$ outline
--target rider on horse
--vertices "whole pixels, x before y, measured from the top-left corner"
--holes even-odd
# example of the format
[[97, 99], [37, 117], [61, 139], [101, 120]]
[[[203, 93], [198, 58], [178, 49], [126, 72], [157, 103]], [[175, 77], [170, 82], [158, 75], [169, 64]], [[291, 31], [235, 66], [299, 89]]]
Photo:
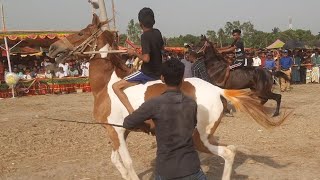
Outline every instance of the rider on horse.
[[230, 46], [225, 47], [218, 49], [219, 53], [230, 53], [234, 52], [235, 54], [235, 59], [232, 64], [228, 67], [224, 80], [221, 85], [223, 86], [227, 80], [229, 76], [230, 72], [230, 70], [234, 70], [236, 68], [240, 68], [244, 66], [245, 64], [245, 57], [244, 44], [242, 40], [241, 39], [241, 30], [237, 29], [233, 30], [232, 34], [234, 41]]
[[224, 47], [218, 50], [221, 53], [227, 53], [234, 52], [235, 54], [235, 60], [231, 66], [230, 65], [230, 69], [233, 69], [237, 67], [243, 67], [245, 63], [245, 57], [244, 44], [242, 40], [241, 39], [241, 30], [237, 29], [234, 29], [232, 33], [234, 41], [230, 46]]
[[122, 91], [129, 87], [134, 86], [138, 84], [144, 84], [149, 81], [152, 81], [160, 79], [162, 59], [162, 55], [161, 50], [162, 52], [164, 44], [161, 32], [157, 29], [153, 28], [154, 23], [155, 25], [154, 15], [153, 11], [149, 8], [144, 8], [140, 10], [138, 17], [143, 33], [141, 36], [141, 42], [142, 54], [138, 54], [136, 51], [128, 49], [128, 54], [131, 55], [136, 56], [143, 61], [141, 68], [141, 70], [136, 72], [113, 84], [113, 89], [115, 93], [126, 108], [130, 115], [134, 110], [128, 99], [127, 95]]

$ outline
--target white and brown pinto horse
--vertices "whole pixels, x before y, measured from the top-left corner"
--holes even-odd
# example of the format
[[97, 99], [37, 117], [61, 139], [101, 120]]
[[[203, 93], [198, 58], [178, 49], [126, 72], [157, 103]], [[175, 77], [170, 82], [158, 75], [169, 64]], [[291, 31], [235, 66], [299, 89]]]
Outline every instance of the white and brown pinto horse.
[[[195, 99], [198, 105], [198, 112], [197, 116], [198, 122], [193, 138], [196, 149], [200, 151], [221, 156], [225, 161], [224, 170], [222, 179], [230, 179], [235, 153], [235, 146], [223, 146], [213, 142], [213, 135], [219, 124], [222, 117], [223, 105], [219, 96], [222, 96], [229, 100], [238, 109], [250, 115], [256, 122], [265, 127], [273, 127], [278, 126], [286, 119], [283, 118], [277, 122], [272, 122], [262, 109], [258, 99], [248, 92], [237, 90], [225, 90], [196, 78], [185, 79], [181, 90], [187, 95]], [[90, 73], [89, 78], [92, 91], [94, 98], [94, 108], [93, 112], [94, 118], [97, 122], [109, 123], [122, 125], [124, 119], [128, 114], [126, 109], [112, 90], [112, 85], [128, 74], [129, 70], [125, 66], [118, 54], [107, 54], [102, 53], [92, 56], [90, 62]], [[57, 61], [62, 61], [79, 49], [87, 51], [96, 49], [100, 51], [105, 51], [109, 49], [117, 49], [114, 40], [114, 34], [108, 31], [104, 31], [100, 30], [101, 23], [95, 14], [92, 23], [86, 28], [75, 34], [69, 36], [52, 44], [50, 48], [49, 57], [57, 57]], [[139, 179], [133, 167], [131, 158], [126, 143], [126, 138], [129, 131], [120, 127], [114, 127], [110, 125], [104, 125], [113, 144], [113, 148], [111, 158], [112, 162], [120, 172], [123, 178], [129, 180], [134, 180]], [[137, 109], [143, 102], [164, 92], [166, 86], [159, 80], [128, 88], [125, 91], [134, 109]], [[92, 42], [86, 44], [83, 42]]]

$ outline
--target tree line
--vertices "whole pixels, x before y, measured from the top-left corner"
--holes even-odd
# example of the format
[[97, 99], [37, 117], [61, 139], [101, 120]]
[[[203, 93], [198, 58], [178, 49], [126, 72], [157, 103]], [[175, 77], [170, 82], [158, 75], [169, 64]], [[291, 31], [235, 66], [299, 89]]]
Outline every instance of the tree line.
[[[276, 40], [279, 39], [285, 42], [289, 40], [295, 40], [303, 42], [310, 47], [320, 46], [320, 32], [316, 35], [312, 34], [311, 30], [301, 30], [303, 29], [289, 30], [281, 31], [278, 27], [274, 27], [270, 32], [265, 32], [255, 29], [254, 25], [249, 21], [241, 23], [240, 21], [234, 21], [232, 22], [226, 22], [225, 26], [216, 30], [208, 30], [204, 33], [210, 41], [217, 43], [219, 47], [224, 46], [231, 44], [233, 40], [231, 36], [234, 29], [241, 29], [242, 33], [242, 38], [244, 42], [246, 47], [257, 48], [264, 48], [268, 46]], [[141, 30], [139, 25], [140, 24], [133, 21], [133, 19], [129, 21], [127, 29], [127, 34], [120, 34], [120, 45], [123, 45], [127, 37], [136, 44], [139, 45], [140, 43], [140, 38]], [[188, 34], [186, 35], [182, 35], [175, 37], [164, 38], [166, 46], [179, 47], [183, 46], [184, 43], [190, 43], [197, 44], [200, 40], [200, 35], [194, 35]]]

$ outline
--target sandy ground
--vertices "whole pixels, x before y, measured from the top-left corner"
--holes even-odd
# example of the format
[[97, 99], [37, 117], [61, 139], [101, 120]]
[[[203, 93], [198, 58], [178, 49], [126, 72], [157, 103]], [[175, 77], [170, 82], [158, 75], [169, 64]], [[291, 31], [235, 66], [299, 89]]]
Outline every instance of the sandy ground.
[[[0, 179], [83, 179], [101, 179], [116, 180], [122, 178], [110, 161], [111, 145], [104, 129], [98, 125], [88, 125], [48, 121], [40, 116], [82, 121], [92, 121], [92, 109], [93, 99], [90, 93], [81, 94], [39, 96], [0, 100]], [[238, 179], [311, 180], [320, 179], [320, 116], [320, 85], [296, 85], [291, 92], [283, 94], [283, 106], [290, 109], [295, 108], [294, 113], [283, 126], [272, 130], [265, 130], [246, 116], [240, 113], [235, 114], [235, 117], [225, 117], [217, 131], [216, 135], [220, 142], [235, 145], [238, 149], [233, 168], [232, 179]], [[131, 133], [128, 139], [129, 150], [133, 159], [135, 169], [141, 179], [150, 179], [153, 175], [156, 147], [154, 138], [141, 133]], [[223, 167], [223, 161], [220, 157], [201, 154], [202, 164], [209, 179], [221, 179]], [[271, 107], [275, 104], [268, 101], [267, 106]]]

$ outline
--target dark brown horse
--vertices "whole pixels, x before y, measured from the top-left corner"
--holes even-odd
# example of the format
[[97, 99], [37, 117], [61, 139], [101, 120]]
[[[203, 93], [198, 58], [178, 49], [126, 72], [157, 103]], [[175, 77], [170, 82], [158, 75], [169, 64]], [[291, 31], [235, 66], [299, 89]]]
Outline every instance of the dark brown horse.
[[[274, 99], [277, 103], [276, 112], [275, 110], [274, 116], [278, 116], [280, 108], [281, 100], [281, 94], [277, 94], [272, 92], [273, 80], [274, 82], [273, 76], [277, 77], [281, 77], [289, 81], [290, 81], [289, 77], [280, 71], [272, 73], [265, 69], [260, 68], [248, 67], [240, 68], [231, 71], [229, 76], [225, 83], [219, 87], [226, 89], [245, 89], [250, 88], [261, 100], [261, 104], [265, 104], [269, 99]], [[212, 84], [217, 85], [224, 81], [224, 80], [229, 63], [217, 50], [212, 43], [206, 37], [202, 35], [200, 44], [201, 50], [198, 52], [201, 53], [205, 59], [206, 68]], [[226, 108], [226, 100], [224, 103]]]

